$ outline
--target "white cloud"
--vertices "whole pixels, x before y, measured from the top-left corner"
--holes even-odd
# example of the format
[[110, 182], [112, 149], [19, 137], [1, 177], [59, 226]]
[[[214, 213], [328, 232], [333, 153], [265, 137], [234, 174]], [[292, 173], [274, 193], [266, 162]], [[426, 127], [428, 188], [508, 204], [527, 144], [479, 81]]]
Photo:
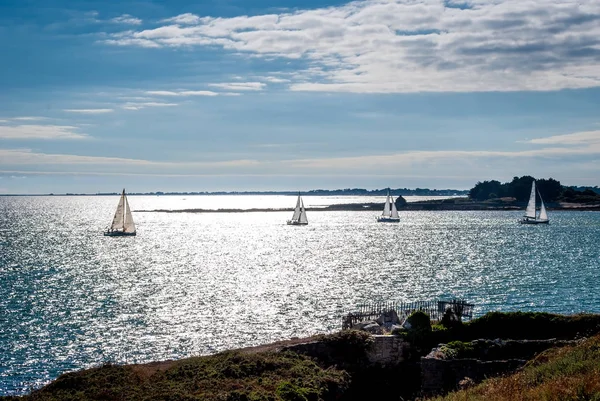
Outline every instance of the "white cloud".
[[165, 22], [186, 25], [191, 25], [199, 23], [202, 19], [198, 16], [190, 13], [186, 13], [173, 17], [162, 20], [162, 22]]
[[127, 110], [140, 110], [149, 107], [171, 107], [179, 105], [177, 103], [155, 102], [138, 102], [136, 103], [132, 102], [128, 102], [121, 106], [121, 108]]
[[585, 131], [587, 132], [582, 132], [570, 134], [554, 136], [543, 138], [539, 138], [528, 141], [529, 143], [538, 144], [561, 145], [581, 145], [585, 144], [590, 145], [600, 144], [600, 131]]
[[123, 14], [123, 15], [111, 19], [110, 22], [114, 23], [123, 24], [138, 25], [142, 24], [142, 20], [138, 18], [136, 18], [128, 14]]
[[89, 137], [87, 135], [76, 132], [78, 128], [74, 126], [41, 125], [22, 125], [10, 126], [0, 125], [0, 139], [33, 139], [56, 140], [63, 140], [84, 139]]
[[259, 79], [269, 82], [274, 83], [286, 83], [291, 82], [289, 81], [291, 80], [282, 78], [271, 76], [267, 76], [265, 77], [259, 77]]
[[111, 109], [104, 108], [102, 109], [63, 109], [63, 111], [67, 112], [85, 114], [101, 114], [113, 112], [115, 110]]
[[196, 91], [190, 90], [181, 90], [179, 91], [146, 91], [145, 93], [149, 95], [160, 96], [216, 96], [220, 94], [212, 91], [206, 91], [200, 90]]
[[219, 46], [228, 51], [266, 59], [302, 59], [308, 66], [299, 76], [285, 75], [279, 79], [292, 79], [290, 89], [300, 91], [333, 91], [352, 92], [485, 91], [553, 90], [600, 86], [600, 3], [596, 0], [567, 1], [549, 0], [527, 1], [518, 0], [470, 1], [460, 7], [443, 0], [365, 0], [350, 2], [341, 6], [264, 15], [227, 18], [199, 17], [192, 14], [183, 14], [163, 21], [166, 25], [148, 30], [120, 32], [105, 42], [113, 45], [150, 47]]
[[117, 164], [124, 165], [122, 164], [145, 165], [150, 162], [144, 160], [130, 159], [109, 157], [87, 156], [56, 154], [37, 153], [27, 149], [0, 149], [0, 159], [4, 165], [20, 165], [43, 164], [109, 164], [107, 165]]
[[48, 119], [46, 117], [34, 116], [23, 116], [21, 117], [15, 117], [11, 118], [11, 120], [22, 121], [35, 121]]
[[217, 83], [209, 84], [209, 86], [216, 87], [222, 89], [230, 90], [251, 91], [258, 91], [263, 90], [266, 84], [261, 82], [236, 82], [232, 83]]
[[[143, 168], [140, 172], [152, 172], [148, 169], [156, 168], [155, 172], [166, 172], [165, 169], [174, 170], [185, 168], [186, 169], [223, 169], [250, 168], [262, 164], [255, 160], [249, 160], [245, 159], [203, 162], [159, 162], [147, 160], [97, 156], [87, 156], [63, 154], [52, 154], [35, 152], [30, 149], [0, 149], [0, 166], [5, 165], [73, 165], [106, 166], [120, 168], [124, 166], [128, 166], [132, 168], [139, 167]], [[133, 173], [135, 169], [128, 171]]]

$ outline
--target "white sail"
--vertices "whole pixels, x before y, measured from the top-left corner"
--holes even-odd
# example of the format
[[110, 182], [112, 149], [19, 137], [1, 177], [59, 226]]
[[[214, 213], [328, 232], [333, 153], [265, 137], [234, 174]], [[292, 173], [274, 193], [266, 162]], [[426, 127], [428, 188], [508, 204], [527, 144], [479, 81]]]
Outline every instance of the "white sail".
[[543, 201], [540, 193], [541, 207], [541, 208], [539, 216], [539, 220], [548, 220], [547, 212]]
[[294, 213], [291, 220], [294, 221], [295, 221], [299, 220], [301, 212], [301, 198], [299, 193], [298, 197], [297, 202], [294, 212]]
[[395, 202], [392, 201], [391, 204], [391, 217], [395, 219], [395, 218], [399, 218], [398, 212], [396, 207]]
[[528, 204], [525, 213], [525, 217], [536, 219], [536, 206], [535, 202], [536, 200], [535, 181], [532, 182], [532, 187]]
[[123, 195], [125, 200], [125, 210], [123, 226], [123, 231], [126, 232], [134, 232], [136, 231], [135, 226], [127, 199], [125, 195]]
[[302, 200], [301, 202], [300, 215], [298, 221], [299, 219], [299, 223], [304, 224], [308, 224], [308, 222], [305, 208]]
[[125, 196], [124, 191], [123, 191], [116, 210], [110, 229], [113, 230], [119, 230], [123, 229], [124, 221], [124, 210]]
[[385, 204], [384, 209], [382, 213], [382, 216], [386, 217], [390, 217], [391, 213], [390, 206], [390, 195], [388, 190], [388, 193]]

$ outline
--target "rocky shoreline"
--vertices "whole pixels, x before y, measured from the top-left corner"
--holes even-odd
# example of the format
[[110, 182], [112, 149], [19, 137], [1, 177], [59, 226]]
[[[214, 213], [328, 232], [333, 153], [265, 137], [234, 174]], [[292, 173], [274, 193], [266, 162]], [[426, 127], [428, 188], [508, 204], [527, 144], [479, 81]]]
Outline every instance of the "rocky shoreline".
[[[196, 400], [254, 401], [297, 400], [348, 401], [383, 398], [414, 400], [445, 393], [464, 387], [473, 387], [483, 379], [546, 363], [557, 349], [564, 349], [563, 356], [571, 354], [575, 363], [596, 366], [599, 352], [600, 315], [581, 314], [568, 316], [529, 312], [500, 313], [492, 312], [466, 323], [453, 319], [431, 323], [426, 314], [417, 310], [395, 329], [393, 315], [389, 313], [371, 323], [392, 328], [392, 334], [375, 335], [359, 330], [344, 330], [333, 334], [299, 338], [205, 356], [135, 365], [110, 365], [64, 374], [48, 385], [23, 397], [0, 397], [1, 401], [14, 400], [173, 400], [177, 399]], [[575, 375], [560, 361], [558, 373]], [[538, 361], [537, 365], [527, 364], [533, 357]], [[578, 356], [577, 352], [583, 352], [584, 357]], [[354, 328], [367, 327], [361, 324]]]

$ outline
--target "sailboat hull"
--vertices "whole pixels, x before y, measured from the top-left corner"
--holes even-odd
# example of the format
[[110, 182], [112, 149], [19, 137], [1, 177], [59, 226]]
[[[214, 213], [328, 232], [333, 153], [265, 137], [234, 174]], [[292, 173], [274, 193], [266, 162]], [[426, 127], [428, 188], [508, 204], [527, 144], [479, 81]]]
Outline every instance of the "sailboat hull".
[[383, 217], [379, 216], [381, 217], [377, 217], [377, 222], [397, 223], [399, 223], [401, 219], [397, 218], [387, 217]]
[[132, 232], [114, 231], [106, 231], [105, 233], [104, 231], [104, 236], [116, 237], [129, 236], [135, 236], [136, 234], [136, 232]]
[[287, 220], [287, 225], [308, 225], [308, 222], [304, 222], [289, 220], [288, 222]]
[[533, 224], [531, 225], [540, 224], [549, 224], [549, 220], [539, 220], [527, 219], [523, 219], [518, 221], [522, 224]]

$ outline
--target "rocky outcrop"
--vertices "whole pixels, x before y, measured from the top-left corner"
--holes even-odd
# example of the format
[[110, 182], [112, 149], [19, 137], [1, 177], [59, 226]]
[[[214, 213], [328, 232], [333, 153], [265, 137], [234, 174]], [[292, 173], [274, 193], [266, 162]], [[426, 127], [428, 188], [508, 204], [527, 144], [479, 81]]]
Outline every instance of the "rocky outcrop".
[[543, 340], [476, 340], [457, 348], [443, 344], [434, 349], [426, 356], [421, 358], [421, 388], [424, 395], [440, 394], [479, 382], [486, 378], [514, 371], [522, 366], [537, 354], [550, 348], [574, 344], [577, 341]]

